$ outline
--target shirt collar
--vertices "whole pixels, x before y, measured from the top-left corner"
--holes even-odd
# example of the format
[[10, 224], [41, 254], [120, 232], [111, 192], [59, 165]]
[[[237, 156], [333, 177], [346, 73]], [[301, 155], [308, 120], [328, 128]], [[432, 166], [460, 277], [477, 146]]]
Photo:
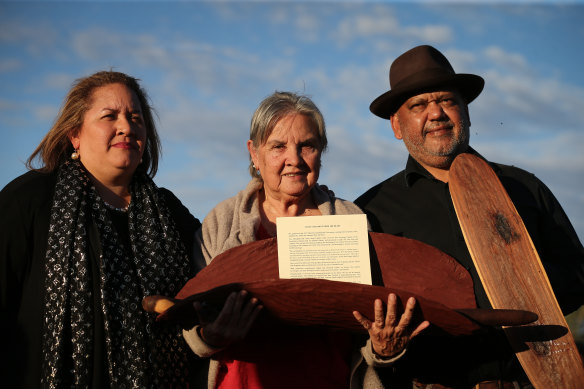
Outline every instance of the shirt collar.
[[[409, 156], [406, 164], [405, 173], [405, 183], [407, 187], [411, 187], [418, 179], [422, 178], [426, 178], [432, 180], [436, 180], [431, 173], [426, 170], [423, 166], [410, 155]], [[469, 146], [466, 152], [473, 155], [477, 156], [485, 161], [485, 158], [483, 157], [471, 147]]]

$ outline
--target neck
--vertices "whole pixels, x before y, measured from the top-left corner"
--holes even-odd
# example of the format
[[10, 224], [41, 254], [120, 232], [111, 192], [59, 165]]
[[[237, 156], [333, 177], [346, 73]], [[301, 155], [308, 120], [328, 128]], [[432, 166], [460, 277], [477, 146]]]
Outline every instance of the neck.
[[408, 148], [411, 157], [413, 158], [423, 167], [436, 179], [445, 183], [449, 183], [449, 171], [452, 163], [458, 154], [469, 152], [469, 148], [468, 143], [459, 147], [451, 153], [447, 155], [433, 155], [429, 153], [421, 153], [416, 149]]
[[291, 198], [289, 199], [277, 198], [267, 195], [265, 190], [260, 190], [260, 205], [266, 213], [275, 219], [276, 217], [299, 216], [309, 214], [310, 212], [318, 209], [314, 203], [310, 194], [309, 193], [301, 198]]
[[96, 178], [93, 174], [89, 173], [89, 176], [99, 194], [105, 202], [115, 207], [123, 208], [129, 205], [131, 198], [129, 187], [130, 180], [121, 178], [105, 180]]
[[449, 166], [445, 168], [440, 168], [429, 166], [422, 164], [423, 167], [431, 173], [433, 177], [445, 183], [448, 183], [449, 179], [449, 170], [450, 166]]
[[285, 200], [266, 196], [265, 190], [261, 190], [258, 195], [259, 197], [259, 205], [261, 220], [264, 227], [272, 236], [276, 236], [276, 218], [281, 217], [306, 216], [313, 216], [321, 214], [316, 205], [313, 201], [310, 193], [300, 199], [295, 199]]

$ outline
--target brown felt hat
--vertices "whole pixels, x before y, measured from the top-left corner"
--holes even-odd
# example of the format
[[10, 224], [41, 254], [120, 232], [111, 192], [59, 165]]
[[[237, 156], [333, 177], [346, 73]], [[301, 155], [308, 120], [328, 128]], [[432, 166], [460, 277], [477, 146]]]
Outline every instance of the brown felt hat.
[[397, 110], [405, 100], [417, 94], [426, 92], [438, 87], [455, 87], [460, 91], [467, 104], [474, 100], [481, 92], [484, 86], [484, 79], [478, 75], [456, 73], [447, 59], [440, 51], [429, 45], [422, 45], [409, 50], [395, 59], [390, 68], [389, 73], [390, 90], [377, 98], [370, 105], [371, 112], [384, 119], [389, 119]]

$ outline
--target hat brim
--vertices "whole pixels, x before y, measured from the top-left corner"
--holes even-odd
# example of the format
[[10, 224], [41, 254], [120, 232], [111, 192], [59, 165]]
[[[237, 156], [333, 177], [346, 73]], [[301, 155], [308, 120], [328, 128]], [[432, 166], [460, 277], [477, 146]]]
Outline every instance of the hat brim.
[[482, 91], [484, 87], [484, 78], [473, 74], [462, 74], [447, 74], [440, 76], [433, 75], [427, 79], [420, 79], [403, 86], [399, 86], [377, 97], [370, 105], [370, 111], [381, 118], [388, 119], [392, 116], [407, 99], [417, 94], [428, 92], [441, 87], [454, 87], [461, 93], [464, 99], [467, 104], [473, 101]]
[[187, 329], [196, 324], [197, 316], [192, 303], [199, 300], [220, 310], [226, 298], [231, 292], [244, 289], [261, 301], [270, 316], [287, 323], [304, 326], [321, 326], [361, 332], [365, 329], [354, 319], [352, 312], [356, 310], [373, 319], [373, 301], [378, 298], [385, 302], [389, 293], [395, 293], [403, 303], [410, 297], [415, 297], [419, 304], [413, 321], [430, 320], [436, 328], [455, 335], [469, 334], [480, 329], [479, 325], [460, 310], [476, 307], [472, 280], [468, 271], [452, 258], [439, 250], [422, 242], [380, 233], [370, 233], [370, 249], [373, 260], [373, 273], [380, 273], [382, 286], [376, 286], [317, 279], [279, 279], [278, 274], [277, 244], [275, 239], [263, 240], [235, 247], [218, 256], [185, 285], [177, 295], [173, 306], [158, 316], [157, 320], [168, 320], [180, 323]]

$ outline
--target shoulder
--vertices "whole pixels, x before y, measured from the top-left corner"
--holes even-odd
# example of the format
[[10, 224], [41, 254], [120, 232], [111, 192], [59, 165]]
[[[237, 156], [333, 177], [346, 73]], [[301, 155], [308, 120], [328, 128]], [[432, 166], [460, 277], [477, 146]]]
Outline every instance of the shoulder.
[[1, 206], [8, 206], [17, 204], [36, 203], [41, 204], [52, 200], [53, 195], [56, 182], [56, 172], [50, 173], [43, 173], [36, 171], [30, 171], [9, 182], [0, 192], [0, 202]]
[[213, 208], [205, 218], [204, 223], [213, 220], [224, 222], [228, 222], [233, 219], [234, 215], [250, 213], [257, 198], [257, 194], [262, 186], [262, 182], [256, 179], [252, 179], [244, 189], [240, 191], [235, 195], [220, 202]]
[[519, 179], [527, 181], [539, 181], [536, 176], [532, 173], [524, 169], [520, 168], [516, 166], [492, 162], [488, 162], [499, 177], [510, 177]]
[[163, 187], [158, 187], [159, 195], [163, 197], [168, 207], [171, 208], [171, 212], [176, 210], [189, 212], [187, 207], [182, 204], [182, 203], [174, 193], [168, 189]]
[[406, 184], [405, 170], [402, 171], [372, 187], [361, 195], [355, 200], [355, 204], [362, 208], [366, 208], [370, 203], [374, 203], [378, 201], [387, 201], [387, 196], [389, 193], [406, 191], [408, 188]]
[[200, 221], [190, 213], [187, 207], [183, 205], [176, 195], [168, 189], [162, 187], [158, 188], [159, 194], [164, 200], [164, 202], [167, 206], [173, 218], [181, 231], [185, 231], [190, 237], [201, 225]]
[[204, 220], [204, 224], [208, 223], [212, 220], [222, 220], [231, 219], [236, 210], [237, 206], [242, 200], [242, 190], [241, 192], [218, 203], [206, 216]]
[[331, 191], [327, 190], [326, 191], [318, 184], [312, 188], [311, 193], [313, 199], [322, 215], [339, 215], [362, 214], [363, 212], [357, 205], [352, 202], [339, 198], [335, 197]]
[[[28, 258], [32, 251], [42, 256], [46, 247], [47, 237], [56, 181], [56, 173], [42, 173], [35, 171], [30, 171], [10, 182], [0, 193], [0, 239], [4, 256], [8, 254], [6, 247], [11, 246], [13, 251], [11, 255], [15, 261], [19, 261], [23, 258]], [[22, 260], [21, 264], [29, 263]]]
[[551, 195], [551, 192], [545, 184], [537, 177], [532, 173], [519, 167], [497, 163], [489, 162], [501, 182], [511, 197], [515, 200], [514, 195], [522, 195], [521, 197], [525, 198], [528, 193], [534, 196], [538, 196], [543, 195], [547, 196]]
[[334, 213], [339, 214], [362, 214], [363, 212], [360, 207], [359, 207], [354, 203], [350, 201], [339, 198], [335, 198], [334, 201], [334, 207], [336, 212]]
[[44, 173], [36, 171], [28, 171], [10, 182], [2, 189], [2, 193], [16, 193], [33, 189], [43, 190], [45, 188], [52, 189], [50, 188], [55, 186], [57, 173], [56, 172], [50, 173]]
[[261, 182], [254, 179], [249, 182], [246, 188], [235, 195], [221, 202], [210, 211], [205, 218], [201, 229], [200, 238], [201, 248], [207, 262], [208, 262], [217, 255], [232, 247], [251, 242], [255, 240], [255, 232], [260, 219], [257, 197], [258, 190], [261, 188]]

